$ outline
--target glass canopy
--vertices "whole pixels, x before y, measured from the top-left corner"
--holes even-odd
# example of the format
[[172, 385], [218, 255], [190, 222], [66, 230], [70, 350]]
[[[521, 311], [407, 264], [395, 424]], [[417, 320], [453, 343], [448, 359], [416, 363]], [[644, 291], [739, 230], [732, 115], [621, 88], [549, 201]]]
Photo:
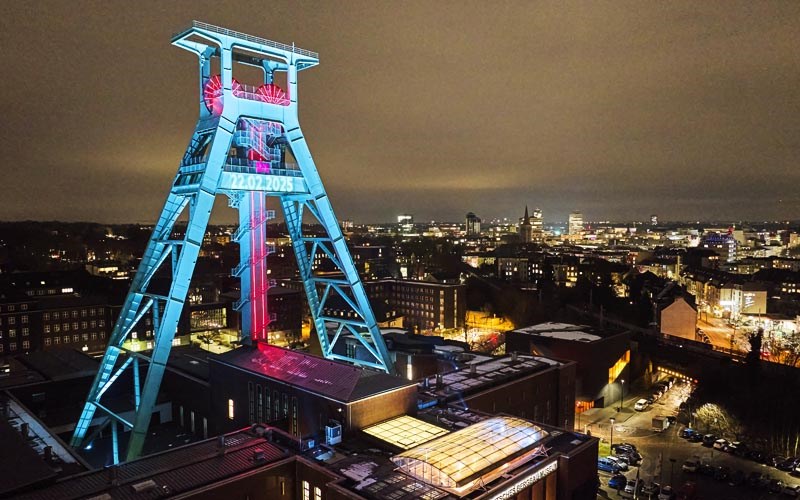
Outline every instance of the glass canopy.
[[406, 450], [448, 433], [447, 430], [407, 415], [403, 415], [371, 426], [363, 429], [364, 432], [401, 449]]
[[402, 471], [431, 485], [454, 489], [460, 488], [480, 477], [488, 475], [512, 461], [518, 464], [529, 459], [526, 455], [533, 455], [537, 447], [536, 444], [549, 434], [543, 429], [525, 420], [519, 418], [502, 416], [487, 419], [455, 432], [442, 436], [395, 456], [392, 460]]

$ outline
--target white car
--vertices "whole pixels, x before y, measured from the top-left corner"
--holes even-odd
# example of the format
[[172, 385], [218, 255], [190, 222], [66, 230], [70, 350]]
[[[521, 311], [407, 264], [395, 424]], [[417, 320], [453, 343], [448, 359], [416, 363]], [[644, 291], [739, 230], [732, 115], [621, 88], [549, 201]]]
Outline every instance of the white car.
[[645, 399], [639, 399], [634, 405], [634, 409], [637, 411], [643, 411], [647, 408], [648, 404], [647, 400]]
[[713, 445], [713, 448], [718, 450], [722, 450], [728, 443], [727, 439], [721, 438], [715, 441]]
[[692, 458], [687, 460], [682, 464], [681, 469], [686, 472], [696, 472], [700, 465], [700, 461], [696, 458]]

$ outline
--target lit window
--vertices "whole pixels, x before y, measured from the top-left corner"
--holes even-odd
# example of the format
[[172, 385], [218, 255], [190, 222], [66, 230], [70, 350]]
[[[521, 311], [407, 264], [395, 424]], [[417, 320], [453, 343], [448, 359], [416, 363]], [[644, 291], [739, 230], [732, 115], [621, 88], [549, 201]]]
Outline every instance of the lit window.
[[310, 486], [308, 481], [304, 481], [302, 482], [303, 494], [303, 500], [310, 500]]
[[322, 500], [322, 495], [321, 490], [319, 487], [315, 487], [314, 490], [314, 500]]
[[233, 420], [234, 418], [234, 403], [233, 399], [229, 399], [228, 402], [228, 416], [229, 420]]

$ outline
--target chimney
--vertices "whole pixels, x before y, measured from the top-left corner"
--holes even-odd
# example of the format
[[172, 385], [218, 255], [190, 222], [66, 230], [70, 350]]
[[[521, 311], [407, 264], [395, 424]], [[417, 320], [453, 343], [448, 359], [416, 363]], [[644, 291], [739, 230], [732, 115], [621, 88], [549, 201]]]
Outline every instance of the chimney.
[[443, 386], [443, 379], [441, 374], [436, 374], [436, 383], [437, 389], [441, 389]]
[[116, 486], [119, 484], [117, 470], [117, 466], [111, 466], [107, 468], [108, 470], [109, 482], [112, 486]]
[[24, 422], [20, 424], [20, 432], [23, 438], [28, 439], [29, 435], [29, 424], [26, 422]]
[[50, 446], [45, 446], [43, 450], [44, 460], [49, 463], [52, 459], [52, 447]]
[[474, 377], [478, 375], [477, 370], [477, 365], [474, 363], [470, 365], [470, 369], [469, 372], [470, 376]]
[[220, 455], [221, 456], [225, 454], [225, 435], [221, 435], [217, 437], [217, 444], [216, 446], [218, 455]]
[[264, 450], [259, 448], [256, 448], [253, 452], [253, 461], [256, 462], [260, 462], [266, 460], [266, 454]]
[[514, 363], [518, 362], [518, 352], [513, 350], [511, 359], [512, 363]]

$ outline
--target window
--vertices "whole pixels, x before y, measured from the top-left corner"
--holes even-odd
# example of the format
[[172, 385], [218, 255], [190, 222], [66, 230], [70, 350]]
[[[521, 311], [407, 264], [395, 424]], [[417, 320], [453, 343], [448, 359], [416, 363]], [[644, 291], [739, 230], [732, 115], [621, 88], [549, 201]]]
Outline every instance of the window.
[[24, 311], [28, 310], [28, 305], [26, 304], [22, 304], [20, 307], [21, 310]]
[[44, 325], [44, 331], [45, 333], [49, 333], [51, 332], [51, 328], [50, 325]]
[[89, 324], [85, 321], [82, 321], [81, 324], [81, 329], [86, 329], [88, 325]]
[[310, 500], [310, 485], [308, 481], [304, 481], [302, 482], [303, 494], [303, 500]]
[[81, 312], [81, 317], [86, 317], [87, 315], [87, 311], [86, 309], [82, 309]]
[[59, 313], [60, 312], [54, 312], [52, 313], [52, 317], [54, 320], [58, 320], [60, 316]]
[[100, 332], [100, 337], [101, 339], [105, 339], [105, 332]]
[[78, 317], [78, 312], [77, 310], [73, 310], [72, 313], [72, 318], [77, 319]]
[[60, 332], [61, 328], [60, 329], [60, 324], [57, 323], [53, 325], [53, 331], [56, 332]]
[[96, 309], [94, 308], [93, 307], [90, 311], [90, 315], [93, 316], [97, 315], [96, 314]]
[[98, 325], [98, 326], [102, 328], [103, 327], [105, 326], [105, 321], [103, 320], [99, 320]]
[[88, 341], [89, 335], [87, 333], [83, 333], [82, 336], [82, 340], [84, 341]]
[[75, 334], [74, 336], [73, 334], [73, 342], [78, 342], [80, 338], [79, 335]]
[[228, 419], [233, 421], [234, 417], [234, 403], [233, 399], [229, 399], [228, 402]]
[[16, 322], [16, 318], [12, 316], [8, 318], [8, 324], [10, 325], [14, 325]]
[[25, 327], [26, 328], [22, 328], [22, 336], [28, 336], [29, 334], [29, 328]]
[[48, 321], [50, 320], [50, 313], [46, 312], [44, 313], [43, 314], [43, 320]]
[[64, 337], [64, 341], [65, 345], [66, 343], [70, 343], [70, 337], [69, 335], [65, 335]]
[[11, 329], [8, 331], [10, 339], [11, 338], [15, 338], [16, 336], [16, 329]]
[[93, 340], [97, 340], [97, 333], [95, 332], [94, 331], [91, 335], [91, 339]]
[[314, 487], [314, 500], [322, 500], [322, 493], [320, 488], [318, 487]]
[[64, 323], [62, 326], [63, 331], [69, 331], [70, 327], [69, 328], [69, 323]]
[[97, 327], [97, 322], [95, 320], [91, 320], [93, 321], [90, 321], [90, 329], [91, 327], [93, 329]]
[[[60, 344], [61, 342], [61, 338], [59, 336], [55, 336], [53, 339], [53, 343], [56, 345]], [[48, 340], [50, 339], [45, 339]]]
[[30, 342], [26, 340], [22, 342], [22, 348], [28, 350], [26, 349], [30, 349]]
[[14, 342], [13, 342], [9, 344], [10, 351], [15, 351], [17, 347], [17, 344]]
[[0, 344], [0, 352], [3, 352], [4, 348], [4, 345], [2, 344]]
[[9, 305], [7, 309], [9, 311], [7, 312], [11, 312], [15, 311], [15, 305]]
[[73, 330], [78, 330], [78, 322], [73, 322], [72, 325]]
[[28, 315], [25, 315], [21, 316], [21, 323], [26, 324], [28, 323]]
[[44, 341], [44, 345], [46, 346], [50, 346], [51, 344], [51, 339], [49, 338], [45, 338]]

